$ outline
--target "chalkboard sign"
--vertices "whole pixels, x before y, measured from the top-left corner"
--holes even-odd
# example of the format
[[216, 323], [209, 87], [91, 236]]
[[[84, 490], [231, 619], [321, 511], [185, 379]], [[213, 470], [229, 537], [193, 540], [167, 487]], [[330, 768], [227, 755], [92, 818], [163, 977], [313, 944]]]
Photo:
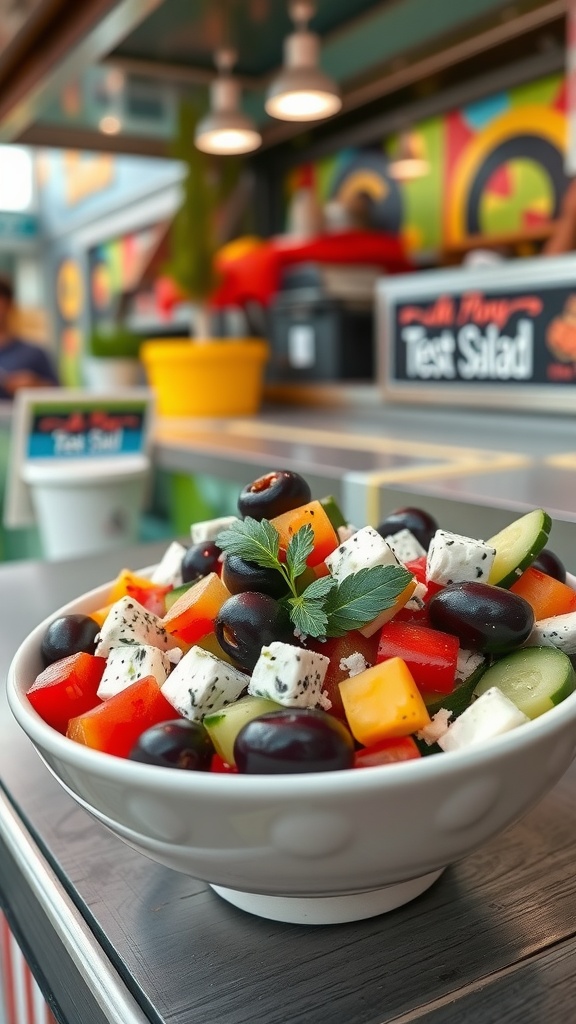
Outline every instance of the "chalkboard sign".
[[379, 356], [384, 394], [399, 400], [466, 403], [576, 411], [576, 259], [572, 257], [521, 261], [481, 270], [466, 269], [419, 273], [380, 282], [378, 291]]
[[78, 470], [88, 463], [112, 463], [123, 467], [147, 456], [153, 403], [151, 392], [144, 388], [120, 389], [109, 395], [90, 393], [84, 390], [46, 389], [24, 389], [18, 392], [13, 404], [10, 460], [3, 516], [4, 524], [10, 528], [31, 525], [35, 517], [28, 487], [23, 478], [24, 467], [30, 465], [53, 466], [56, 470], [64, 464], [73, 464]]

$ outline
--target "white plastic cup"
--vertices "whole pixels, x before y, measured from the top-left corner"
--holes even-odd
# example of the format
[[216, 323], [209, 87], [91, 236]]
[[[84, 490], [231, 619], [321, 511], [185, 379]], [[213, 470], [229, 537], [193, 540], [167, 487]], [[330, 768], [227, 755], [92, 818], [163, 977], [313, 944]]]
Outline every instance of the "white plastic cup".
[[58, 461], [45, 466], [40, 463], [29, 463], [23, 467], [22, 477], [29, 486], [38, 524], [44, 555], [49, 560], [71, 558], [123, 547], [137, 540], [139, 520], [144, 500], [150, 461], [143, 455], [124, 460], [101, 460], [89, 462]]

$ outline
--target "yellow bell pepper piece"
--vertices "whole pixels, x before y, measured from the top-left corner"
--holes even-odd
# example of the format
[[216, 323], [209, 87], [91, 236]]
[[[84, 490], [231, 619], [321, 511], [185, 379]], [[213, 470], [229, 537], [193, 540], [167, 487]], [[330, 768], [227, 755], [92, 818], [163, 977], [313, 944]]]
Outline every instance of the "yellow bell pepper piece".
[[98, 625], [102, 626], [113, 604], [108, 604], [90, 613], [89, 612], [89, 616], [98, 623]]
[[349, 726], [356, 740], [367, 747], [385, 739], [407, 736], [423, 728], [430, 723], [430, 717], [423, 699], [405, 662], [400, 657], [392, 658], [338, 684]]
[[127, 569], [121, 570], [113, 584], [109, 596], [109, 603], [113, 604], [123, 597], [128, 595], [128, 587], [133, 586], [145, 589], [153, 588], [155, 586], [152, 581], [145, 577], [139, 576]]

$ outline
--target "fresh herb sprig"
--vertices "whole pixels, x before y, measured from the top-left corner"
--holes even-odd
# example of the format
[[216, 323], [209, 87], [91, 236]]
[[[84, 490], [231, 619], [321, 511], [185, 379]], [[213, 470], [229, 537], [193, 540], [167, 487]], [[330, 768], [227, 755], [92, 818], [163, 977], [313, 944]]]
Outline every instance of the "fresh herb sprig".
[[298, 582], [306, 569], [308, 559], [314, 547], [314, 531], [308, 523], [302, 526], [291, 538], [286, 549], [284, 562], [280, 556], [280, 536], [271, 522], [264, 519], [260, 521], [247, 517], [218, 534], [216, 542], [224, 553], [236, 555], [261, 567], [278, 571], [283, 577], [290, 595], [287, 599], [290, 617], [298, 635], [317, 638], [341, 636], [350, 630], [361, 628], [373, 620], [385, 609], [392, 607], [397, 598], [408, 585], [413, 576], [404, 567], [391, 565], [366, 568], [348, 576], [339, 583], [331, 575], [316, 579], [299, 594]]

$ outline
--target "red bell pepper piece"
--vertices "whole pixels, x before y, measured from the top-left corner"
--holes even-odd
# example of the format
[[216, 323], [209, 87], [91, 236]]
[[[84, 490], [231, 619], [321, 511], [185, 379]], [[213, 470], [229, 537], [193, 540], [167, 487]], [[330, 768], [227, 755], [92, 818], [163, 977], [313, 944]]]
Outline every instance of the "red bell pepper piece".
[[377, 663], [396, 657], [403, 659], [407, 665], [420, 691], [448, 694], [454, 689], [459, 645], [458, 639], [454, 636], [418, 623], [392, 621], [383, 626], [380, 634], [377, 658]]
[[54, 662], [38, 675], [35, 681], [27, 692], [27, 696], [34, 709], [46, 723], [65, 735], [69, 719], [82, 714], [94, 707], [98, 701], [97, 692], [107, 660], [87, 653], [79, 653]]
[[418, 558], [405, 563], [406, 569], [412, 573], [420, 583], [423, 583], [427, 588], [427, 592], [425, 600], [428, 600], [438, 592], [443, 589], [443, 585], [437, 583], [433, 581], [427, 580], [426, 575], [427, 555], [423, 555]]
[[127, 757], [141, 734], [152, 726], [180, 717], [173, 707], [165, 698], [161, 692], [156, 679], [152, 676], [147, 676], [135, 682], [120, 692], [83, 714], [70, 720], [67, 732], [69, 738], [92, 748], [121, 757]]
[[421, 754], [415, 742], [411, 736], [385, 739], [374, 745], [356, 751], [354, 758], [354, 768], [363, 768], [413, 759], [420, 758]]
[[238, 770], [236, 766], [232, 766], [222, 759], [216, 752], [212, 757], [210, 771], [215, 773], [232, 774], [238, 773]]

